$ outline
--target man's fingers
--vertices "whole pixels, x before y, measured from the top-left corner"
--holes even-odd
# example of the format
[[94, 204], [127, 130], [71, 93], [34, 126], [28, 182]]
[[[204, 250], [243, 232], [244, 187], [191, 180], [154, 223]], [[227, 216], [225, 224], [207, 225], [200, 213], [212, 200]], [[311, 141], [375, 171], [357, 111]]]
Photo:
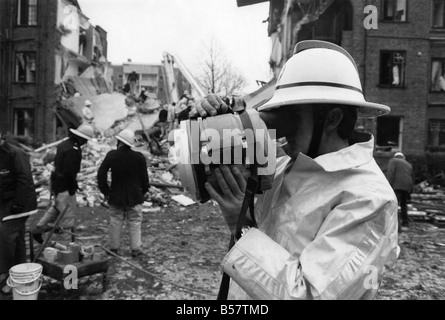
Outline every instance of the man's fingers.
[[242, 193], [237, 181], [232, 173], [231, 169], [227, 166], [224, 165], [220, 167], [226, 181], [230, 190], [233, 195], [242, 195]]
[[217, 101], [219, 106], [218, 111], [219, 109], [220, 114], [224, 114], [228, 112], [229, 106], [218, 96], [216, 96]]
[[206, 112], [208, 114], [211, 116], [213, 116], [217, 115], [217, 109], [212, 103], [205, 99], [201, 101], [201, 106]]
[[207, 182], [206, 184], [205, 182], [205, 187], [211, 198], [215, 200], [219, 205], [223, 205], [224, 201], [224, 200], [220, 194], [215, 190], [211, 184]]
[[207, 117], [207, 113], [204, 109], [201, 104], [202, 104], [203, 100], [201, 100], [196, 103], [196, 112], [202, 117]]
[[246, 178], [241, 171], [241, 170], [236, 167], [235, 166], [232, 170], [232, 172], [238, 184], [239, 188], [242, 193], [245, 193], [245, 191], [247, 187], [247, 183]]
[[215, 173], [216, 175], [217, 181], [222, 191], [225, 196], [230, 198], [233, 197], [233, 193], [232, 193], [231, 189], [226, 181], [226, 179], [220, 169], [215, 169]]

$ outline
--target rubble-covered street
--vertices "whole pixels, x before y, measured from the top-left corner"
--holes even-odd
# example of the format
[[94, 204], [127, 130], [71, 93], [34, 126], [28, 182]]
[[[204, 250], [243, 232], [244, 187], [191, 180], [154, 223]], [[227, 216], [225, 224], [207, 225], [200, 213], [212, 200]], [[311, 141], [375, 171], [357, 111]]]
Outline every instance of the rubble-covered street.
[[[80, 278], [78, 289], [60, 293], [60, 283], [46, 276], [38, 298], [44, 300], [67, 299], [124, 300], [146, 299], [165, 300], [215, 300], [221, 279], [220, 263], [228, 248], [229, 234], [215, 202], [209, 202], [203, 205], [196, 203], [185, 207], [171, 197], [184, 194], [183, 188], [152, 187], [150, 191], [150, 199], [143, 204], [144, 215], [142, 234], [144, 256], [131, 258], [129, 247], [128, 231], [124, 228], [124, 239], [120, 254], [129, 264], [116, 257], [110, 257], [111, 263], [108, 273], [108, 289], [102, 294], [102, 274]], [[443, 191], [422, 183], [411, 197], [410, 210], [411, 226], [399, 235], [400, 255], [395, 268], [385, 274], [378, 299], [382, 300], [397, 299], [445, 299], [445, 229], [440, 221], [444, 218], [445, 198]], [[84, 246], [99, 244], [108, 247], [108, 210], [103, 204], [103, 197], [97, 189], [96, 178], [97, 168], [107, 151], [113, 148], [113, 142], [107, 139], [100, 141], [91, 141], [84, 149], [84, 159], [79, 179], [81, 189], [78, 195], [78, 219], [77, 241]], [[31, 228], [40, 217], [49, 203], [48, 177], [52, 164], [47, 163], [54, 151], [53, 147], [34, 155], [32, 163], [39, 194], [39, 213], [27, 222]], [[170, 164], [165, 156], [155, 157], [146, 152], [151, 183], [161, 185], [180, 185], [175, 168]], [[54, 235], [54, 240], [63, 243], [70, 242], [70, 235]]]

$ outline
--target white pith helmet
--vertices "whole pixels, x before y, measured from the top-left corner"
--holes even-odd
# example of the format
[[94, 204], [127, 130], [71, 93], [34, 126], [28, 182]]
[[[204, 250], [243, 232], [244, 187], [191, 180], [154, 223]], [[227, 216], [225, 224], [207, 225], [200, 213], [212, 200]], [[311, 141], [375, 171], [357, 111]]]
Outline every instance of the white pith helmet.
[[365, 118], [372, 118], [387, 114], [392, 110], [388, 106], [375, 103], [367, 102], [364, 97], [357, 67], [352, 57], [345, 49], [332, 43], [318, 40], [300, 41], [295, 47], [294, 54], [287, 62], [279, 75], [273, 97], [257, 110], [266, 111], [288, 105], [317, 104], [337, 104], [358, 106], [358, 117]]
[[88, 106], [92, 105], [92, 102], [88, 100], [86, 100], [85, 103], [86, 106]]
[[134, 147], [135, 137], [134, 132], [128, 129], [123, 129], [116, 137], [116, 139], [122, 142], [128, 146], [130, 147]]
[[76, 135], [87, 140], [91, 140], [94, 136], [94, 128], [90, 125], [86, 124], [82, 124], [76, 129], [70, 129], [71, 132]]

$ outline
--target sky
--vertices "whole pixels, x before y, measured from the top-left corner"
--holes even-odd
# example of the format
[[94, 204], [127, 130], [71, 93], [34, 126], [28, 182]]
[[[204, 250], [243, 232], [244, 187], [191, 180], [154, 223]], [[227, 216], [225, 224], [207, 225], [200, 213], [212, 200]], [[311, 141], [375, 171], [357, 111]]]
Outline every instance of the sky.
[[242, 7], [237, 7], [236, 0], [78, 0], [83, 13], [88, 17], [93, 25], [99, 25], [108, 32], [108, 60], [114, 64], [121, 64], [130, 59], [135, 63], [161, 64], [163, 57], [163, 52], [167, 51], [177, 56], [195, 77], [210, 42], [214, 39], [222, 54], [248, 81], [248, 85], [245, 89], [245, 93], [249, 93], [257, 89], [256, 80], [267, 81], [272, 77], [268, 63], [271, 49], [271, 43], [267, 33], [268, 23], [262, 23], [267, 19], [269, 10], [269, 2]]

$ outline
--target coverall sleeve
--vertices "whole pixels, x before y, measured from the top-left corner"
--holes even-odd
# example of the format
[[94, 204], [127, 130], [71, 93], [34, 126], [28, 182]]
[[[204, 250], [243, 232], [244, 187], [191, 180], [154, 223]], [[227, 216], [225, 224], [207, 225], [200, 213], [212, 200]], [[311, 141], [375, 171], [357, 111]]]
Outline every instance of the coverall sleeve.
[[69, 193], [72, 194], [76, 192], [78, 188], [77, 181], [77, 174], [79, 173], [81, 166], [81, 159], [82, 161], [81, 153], [74, 149], [72, 149], [67, 152], [63, 166], [63, 175], [66, 180], [67, 185]]
[[34, 189], [34, 182], [31, 171], [31, 167], [29, 159], [25, 153], [16, 153], [15, 158], [13, 162], [13, 172], [16, 177], [16, 189], [14, 198], [13, 205], [21, 207], [25, 203], [29, 202], [30, 190]]
[[101, 193], [105, 196], [109, 196], [110, 192], [110, 186], [109, 186], [107, 181], [108, 173], [111, 167], [110, 158], [108, 153], [100, 166], [98, 170], [97, 178], [98, 182], [98, 187]]
[[394, 161], [389, 161], [387, 172], [387, 179], [391, 186], [393, 186], [395, 175], [395, 165]]
[[374, 207], [375, 203], [364, 200], [341, 205], [330, 212], [314, 240], [307, 245], [299, 256], [292, 254], [260, 230], [251, 228], [235, 245], [222, 261], [223, 269], [251, 298], [259, 300], [301, 299], [359, 299], [368, 295], [372, 298], [376, 294], [384, 267], [393, 265], [397, 257], [397, 225], [396, 204], [392, 201], [378, 207]]
[[147, 167], [147, 162], [144, 156], [142, 154], [140, 155], [141, 159], [141, 188], [142, 194], [144, 194], [148, 192], [149, 188], [149, 179]]

